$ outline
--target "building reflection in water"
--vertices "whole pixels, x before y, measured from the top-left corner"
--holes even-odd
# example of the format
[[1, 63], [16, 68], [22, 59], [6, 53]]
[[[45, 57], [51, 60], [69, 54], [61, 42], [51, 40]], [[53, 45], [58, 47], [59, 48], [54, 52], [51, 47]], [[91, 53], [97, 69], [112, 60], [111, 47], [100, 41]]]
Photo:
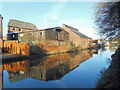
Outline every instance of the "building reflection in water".
[[3, 66], [3, 70], [7, 70], [8, 72], [8, 77], [11, 83], [12, 83], [25, 79], [29, 77], [39, 80], [47, 81], [52, 80], [57, 80], [61, 79], [64, 75], [75, 69], [75, 68], [79, 66], [79, 64], [88, 59], [92, 57], [93, 53], [93, 50], [84, 50], [84, 51], [77, 53], [67, 53], [56, 55], [52, 55], [48, 56], [38, 59], [30, 60], [20, 61], [7, 64], [4, 64]]
[[0, 65], [0, 90], [2, 90], [3, 86], [3, 67], [4, 66]]

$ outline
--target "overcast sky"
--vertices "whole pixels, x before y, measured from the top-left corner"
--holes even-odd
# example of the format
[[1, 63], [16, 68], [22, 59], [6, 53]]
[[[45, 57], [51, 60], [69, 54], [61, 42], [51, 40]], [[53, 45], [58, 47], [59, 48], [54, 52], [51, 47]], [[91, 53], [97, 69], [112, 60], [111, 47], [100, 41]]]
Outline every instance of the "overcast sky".
[[34, 23], [32, 24], [36, 25], [39, 30], [41, 29], [53, 27], [62, 26], [62, 24], [66, 24], [78, 29], [79, 29], [80, 32], [94, 39], [98, 39], [100, 37], [95, 33], [97, 33], [94, 28], [95, 27], [94, 22], [94, 8], [95, 2], [2, 2], [2, 15], [4, 20], [3, 21], [3, 25], [4, 35], [8, 34], [7, 33], [7, 26], [10, 19], [14, 19], [26, 22]]

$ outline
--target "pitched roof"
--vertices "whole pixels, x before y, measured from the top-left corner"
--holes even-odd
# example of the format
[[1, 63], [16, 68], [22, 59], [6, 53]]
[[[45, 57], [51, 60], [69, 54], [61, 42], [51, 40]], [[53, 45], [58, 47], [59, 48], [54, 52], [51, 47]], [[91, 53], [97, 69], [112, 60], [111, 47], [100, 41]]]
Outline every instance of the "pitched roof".
[[8, 26], [12, 26], [21, 28], [33, 30], [37, 30], [36, 26], [34, 24], [26, 22], [16, 20], [12, 19], [11, 18], [8, 24]]
[[91, 38], [79, 32], [78, 29], [72, 27], [65, 24], [63, 24], [64, 27], [70, 30], [79, 36], [79, 37], [84, 38], [91, 39]]

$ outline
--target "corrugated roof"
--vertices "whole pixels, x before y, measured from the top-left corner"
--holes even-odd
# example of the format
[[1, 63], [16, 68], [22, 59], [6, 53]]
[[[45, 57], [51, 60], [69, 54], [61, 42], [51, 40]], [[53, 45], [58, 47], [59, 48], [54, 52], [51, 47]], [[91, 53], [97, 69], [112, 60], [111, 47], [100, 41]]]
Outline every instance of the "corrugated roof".
[[16, 20], [12, 19], [11, 18], [8, 24], [8, 26], [12, 26], [21, 28], [33, 30], [37, 30], [36, 26], [34, 24], [26, 22]]
[[64, 27], [70, 30], [76, 34], [80, 37], [82, 38], [86, 38], [91, 39], [91, 38], [79, 32], [78, 29], [72, 27], [65, 24], [63, 24]]

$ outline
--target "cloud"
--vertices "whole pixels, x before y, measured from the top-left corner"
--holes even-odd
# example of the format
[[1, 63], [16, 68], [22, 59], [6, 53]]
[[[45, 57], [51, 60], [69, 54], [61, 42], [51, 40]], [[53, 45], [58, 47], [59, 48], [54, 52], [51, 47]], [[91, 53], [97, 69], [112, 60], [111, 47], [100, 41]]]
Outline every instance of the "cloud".
[[[66, 2], [56, 2], [58, 3], [54, 6], [53, 6], [51, 11], [47, 13], [44, 17], [44, 25], [46, 29], [48, 22], [47, 22], [48, 20], [50, 24], [50, 20], [58, 20], [60, 16], [61, 12], [61, 11], [65, 6]], [[63, 0], [65, 1], [67, 0]]]

